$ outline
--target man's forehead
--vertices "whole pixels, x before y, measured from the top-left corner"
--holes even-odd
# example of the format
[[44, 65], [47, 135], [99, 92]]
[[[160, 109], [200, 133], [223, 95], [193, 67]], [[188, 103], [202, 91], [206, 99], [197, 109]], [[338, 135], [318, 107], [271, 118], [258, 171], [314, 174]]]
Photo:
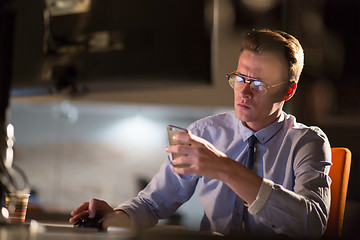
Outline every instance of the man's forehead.
[[281, 75], [287, 76], [288, 68], [285, 58], [282, 54], [268, 51], [260, 52], [261, 53], [246, 50], [241, 53], [238, 61], [237, 72], [253, 78], [257, 78], [260, 79], [264, 77], [269, 74], [279, 75], [277, 78]]

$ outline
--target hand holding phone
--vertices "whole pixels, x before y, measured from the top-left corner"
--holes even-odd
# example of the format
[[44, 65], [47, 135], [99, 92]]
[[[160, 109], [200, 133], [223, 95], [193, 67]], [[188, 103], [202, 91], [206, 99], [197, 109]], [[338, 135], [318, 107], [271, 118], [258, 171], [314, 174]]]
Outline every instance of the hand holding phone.
[[[167, 129], [169, 140], [170, 145], [178, 145], [183, 143], [178, 142], [173, 140], [173, 136], [178, 133], [188, 133], [188, 130], [184, 128], [179, 127], [171, 125], [169, 125], [168, 124]], [[177, 165], [173, 165], [176, 167], [188, 167], [191, 165], [189, 164], [181, 164]], [[174, 159], [182, 155], [183, 154], [173, 153], [172, 154], [172, 159]]]

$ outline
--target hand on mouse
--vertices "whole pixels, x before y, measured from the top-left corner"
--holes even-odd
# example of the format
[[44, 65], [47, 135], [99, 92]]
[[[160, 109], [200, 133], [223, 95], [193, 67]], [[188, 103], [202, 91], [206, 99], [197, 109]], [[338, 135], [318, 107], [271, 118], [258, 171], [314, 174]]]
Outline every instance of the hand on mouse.
[[76, 209], [71, 212], [72, 218], [68, 219], [70, 223], [75, 223], [82, 219], [90, 218], [91, 219], [95, 218], [95, 216], [100, 219], [103, 218], [108, 215], [115, 214], [116, 212], [104, 201], [96, 199], [92, 199], [88, 202], [85, 202], [79, 205]]
[[104, 229], [102, 225], [104, 218], [96, 216], [95, 217], [91, 219], [92, 218], [86, 217], [87, 218], [82, 218], [78, 221], [74, 223], [74, 227], [75, 226], [82, 228], [97, 228], [98, 230], [102, 230]]

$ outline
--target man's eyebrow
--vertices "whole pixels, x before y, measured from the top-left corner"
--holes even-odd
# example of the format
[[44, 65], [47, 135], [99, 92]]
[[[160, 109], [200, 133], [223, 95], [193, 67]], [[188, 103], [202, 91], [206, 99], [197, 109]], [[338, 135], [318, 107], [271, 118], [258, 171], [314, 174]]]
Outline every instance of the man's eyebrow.
[[235, 73], [239, 75], [243, 76], [250, 79], [261, 81], [261, 78], [253, 77], [248, 76], [237, 71]]

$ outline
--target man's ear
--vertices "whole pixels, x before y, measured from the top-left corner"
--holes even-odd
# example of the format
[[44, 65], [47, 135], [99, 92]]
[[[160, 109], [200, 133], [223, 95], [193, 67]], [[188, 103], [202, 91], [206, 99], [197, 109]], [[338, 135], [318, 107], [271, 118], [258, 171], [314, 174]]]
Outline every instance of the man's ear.
[[295, 93], [297, 87], [297, 83], [295, 82], [291, 82], [289, 87], [288, 88], [286, 95], [283, 99], [283, 101], [286, 101], [292, 98]]

